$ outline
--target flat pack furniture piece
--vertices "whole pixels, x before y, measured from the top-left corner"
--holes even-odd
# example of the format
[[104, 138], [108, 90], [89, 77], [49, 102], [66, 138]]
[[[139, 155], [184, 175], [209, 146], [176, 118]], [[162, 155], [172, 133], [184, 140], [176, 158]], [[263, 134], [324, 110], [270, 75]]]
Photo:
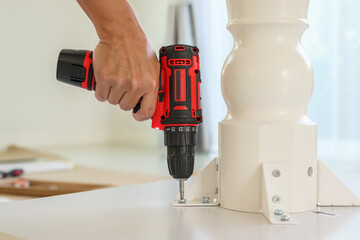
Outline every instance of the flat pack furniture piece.
[[177, 182], [172, 180], [163, 181], [91, 191], [23, 201], [0, 204], [1, 217], [0, 222], [0, 231], [29, 240], [101, 240], [137, 239], [176, 240], [222, 240], [226, 239], [277, 240], [332, 240], [336, 239], [357, 240], [360, 234], [359, 222], [360, 218], [360, 208], [325, 208], [321, 211], [338, 214], [333, 216], [309, 212], [294, 214], [300, 225], [272, 225], [260, 214], [247, 213], [228, 210], [221, 207], [187, 207], [175, 208], [169, 203], [177, 191]]
[[[228, 109], [225, 119], [219, 123], [219, 155], [186, 188], [187, 205], [195, 206], [210, 205], [218, 205], [227, 209], [255, 213], [263, 213], [271, 223], [286, 224], [293, 224], [297, 221], [287, 214], [314, 210], [317, 205], [328, 206], [360, 206], [360, 201], [317, 157], [317, 125], [307, 116], [306, 111], [313, 89], [313, 70], [309, 59], [303, 50], [300, 41], [304, 30], [308, 27], [307, 14], [309, 0], [227, 0], [229, 22], [227, 27], [234, 37], [234, 46], [223, 66], [221, 83], [223, 96]], [[175, 197], [173, 205], [178, 206], [177, 202]]]

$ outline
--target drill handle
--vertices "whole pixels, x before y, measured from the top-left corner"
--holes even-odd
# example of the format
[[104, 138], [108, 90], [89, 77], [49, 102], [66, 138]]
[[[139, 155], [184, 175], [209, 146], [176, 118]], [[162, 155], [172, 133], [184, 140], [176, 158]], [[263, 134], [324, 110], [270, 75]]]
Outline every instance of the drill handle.
[[[95, 91], [96, 87], [96, 83], [95, 78], [93, 66], [93, 51], [85, 50], [62, 49], [60, 53], [58, 59], [57, 66], [57, 70], [56, 77], [59, 81], [91, 91]], [[135, 107], [134, 106], [133, 112], [136, 113], [140, 108], [141, 98]]]

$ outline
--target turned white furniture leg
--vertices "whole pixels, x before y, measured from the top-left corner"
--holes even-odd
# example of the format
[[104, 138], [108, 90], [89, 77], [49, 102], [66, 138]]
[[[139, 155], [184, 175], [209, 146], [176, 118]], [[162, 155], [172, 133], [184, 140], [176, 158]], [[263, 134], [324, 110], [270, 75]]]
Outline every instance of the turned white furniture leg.
[[[273, 223], [291, 224], [296, 222], [292, 217], [288, 218], [286, 214], [313, 210], [317, 204], [332, 205], [359, 205], [359, 201], [317, 158], [317, 125], [307, 117], [306, 111], [313, 89], [313, 72], [310, 61], [301, 47], [301, 37], [308, 24], [306, 20], [309, 0], [226, 0], [227, 4], [229, 21], [227, 28], [233, 34], [234, 46], [224, 64], [221, 79], [223, 97], [227, 105], [228, 112], [224, 120], [219, 123], [219, 158], [211, 163], [197, 179], [190, 183], [186, 191], [193, 202], [198, 202], [202, 195], [211, 195], [210, 190], [218, 188], [218, 196], [211, 194], [222, 207], [233, 210], [257, 213], [261, 212]], [[218, 173], [213, 169], [216, 161], [218, 165]]]
[[[253, 212], [262, 212], [262, 179], [269, 174], [263, 170], [276, 171], [262, 166], [263, 164], [276, 163], [286, 165], [286, 173], [282, 172], [276, 179], [280, 179], [286, 175], [287, 179], [288, 189], [286, 196], [280, 196], [282, 202], [286, 202], [288, 212], [308, 211], [316, 207], [317, 199], [317, 160], [316, 151], [317, 125], [306, 116], [306, 109], [311, 97], [313, 88], [313, 73], [310, 62], [303, 50], [300, 43], [302, 34], [308, 25], [306, 20], [308, 0], [227, 0], [229, 20], [228, 27], [234, 38], [234, 47], [224, 64], [222, 75], [222, 92], [228, 108], [228, 113], [225, 119], [219, 124], [220, 138], [221, 185], [221, 205], [226, 208], [242, 211]], [[311, 176], [307, 173], [312, 171]]]

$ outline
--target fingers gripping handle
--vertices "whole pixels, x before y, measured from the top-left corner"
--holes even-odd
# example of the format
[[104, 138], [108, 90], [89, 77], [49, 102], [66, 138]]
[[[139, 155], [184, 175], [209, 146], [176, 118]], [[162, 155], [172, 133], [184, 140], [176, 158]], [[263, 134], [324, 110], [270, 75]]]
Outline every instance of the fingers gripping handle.
[[[88, 50], [83, 50], [63, 49], [60, 53], [58, 59], [57, 66], [57, 70], [56, 77], [59, 81], [91, 91], [95, 91], [96, 87], [96, 83], [95, 78], [93, 67], [93, 52]], [[134, 106], [133, 112], [136, 113], [140, 108], [141, 98], [135, 107]]]

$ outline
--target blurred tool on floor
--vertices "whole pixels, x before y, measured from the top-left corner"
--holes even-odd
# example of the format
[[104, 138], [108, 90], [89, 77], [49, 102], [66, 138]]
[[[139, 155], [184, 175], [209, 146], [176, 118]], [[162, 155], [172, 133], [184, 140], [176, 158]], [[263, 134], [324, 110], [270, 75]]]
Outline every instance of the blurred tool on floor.
[[49, 172], [68, 171], [73, 169], [74, 167], [73, 163], [63, 157], [52, 154], [41, 152], [36, 151], [16, 146], [9, 146], [4, 152], [0, 152], [0, 179], [10, 176], [19, 176], [24, 173], [24, 174], [28, 174]]
[[[161, 66], [157, 104], [155, 112], [152, 118], [152, 127], [156, 129], [164, 130], [164, 143], [167, 148], [167, 160], [170, 175], [179, 181], [180, 201], [178, 202], [185, 203], [184, 192], [184, 181], [192, 175], [194, 167], [194, 157], [195, 153], [196, 137], [198, 126], [202, 121], [202, 110], [200, 106], [200, 86], [201, 82], [200, 75], [200, 68], [199, 51], [197, 47], [185, 45], [171, 45], [160, 49], [160, 62]], [[95, 78], [92, 63], [92, 52], [85, 50], [77, 50], [65, 49], [60, 52], [57, 67], [57, 80], [89, 90], [96, 90]], [[134, 110], [135, 113], [141, 106], [140, 100]]]
[[6, 171], [0, 171], [0, 179], [6, 178], [9, 177], [16, 177], [21, 175], [25, 172], [21, 169], [13, 169], [13, 170], [5, 172]]

